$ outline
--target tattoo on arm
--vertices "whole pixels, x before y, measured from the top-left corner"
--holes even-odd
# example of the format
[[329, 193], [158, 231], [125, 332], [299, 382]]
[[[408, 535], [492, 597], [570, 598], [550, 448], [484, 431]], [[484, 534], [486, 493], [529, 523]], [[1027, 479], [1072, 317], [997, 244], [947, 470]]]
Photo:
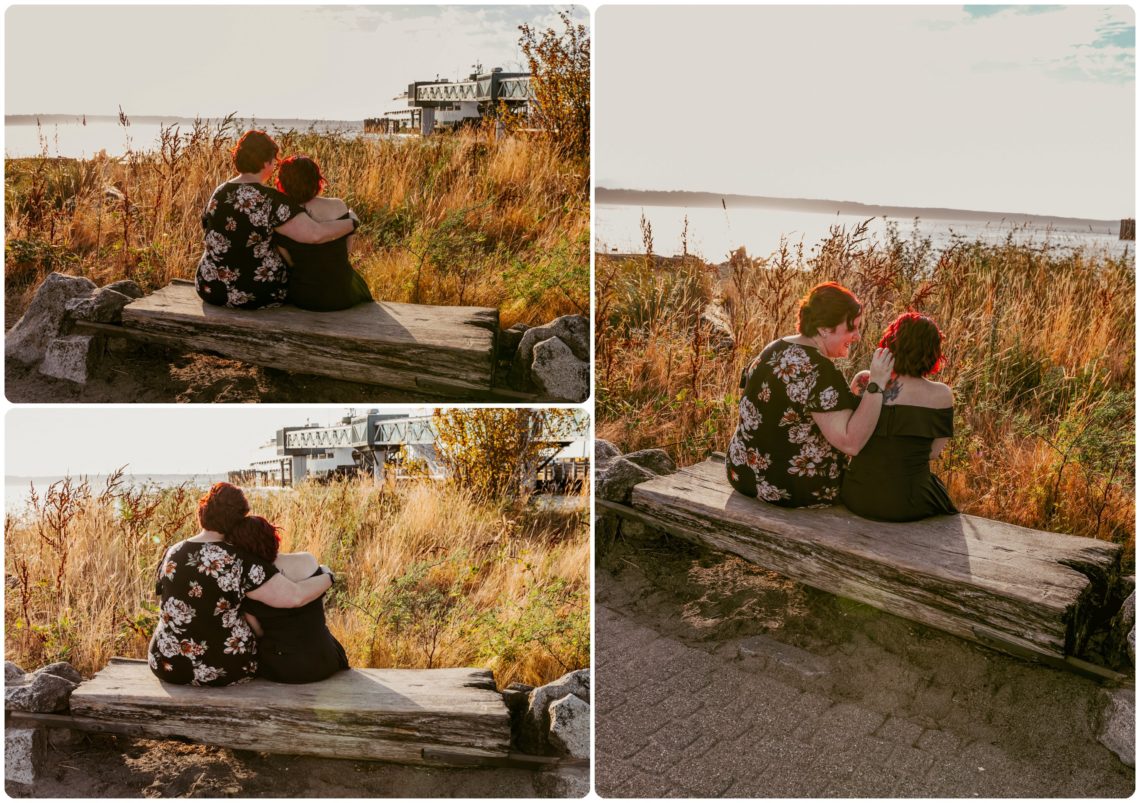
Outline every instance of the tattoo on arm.
[[897, 398], [901, 390], [901, 378], [896, 377], [888, 382], [886, 387], [883, 392], [884, 403], [892, 402]]
[[855, 385], [852, 389], [855, 394], [861, 396], [863, 395], [869, 382], [869, 374], [865, 373], [861, 373], [855, 380]]

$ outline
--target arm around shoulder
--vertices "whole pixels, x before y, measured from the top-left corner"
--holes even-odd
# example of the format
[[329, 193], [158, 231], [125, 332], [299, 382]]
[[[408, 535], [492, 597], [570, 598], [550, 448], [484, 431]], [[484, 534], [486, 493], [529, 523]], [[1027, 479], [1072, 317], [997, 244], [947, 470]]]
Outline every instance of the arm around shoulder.
[[314, 600], [331, 587], [332, 579], [329, 575], [320, 574], [295, 583], [282, 573], [277, 573], [259, 587], [246, 593], [251, 598], [277, 608], [295, 608], [300, 607]]

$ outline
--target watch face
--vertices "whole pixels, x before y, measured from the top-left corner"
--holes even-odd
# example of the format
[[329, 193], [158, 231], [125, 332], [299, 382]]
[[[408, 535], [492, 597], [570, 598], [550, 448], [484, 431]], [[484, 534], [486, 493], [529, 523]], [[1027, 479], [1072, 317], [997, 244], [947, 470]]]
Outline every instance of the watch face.
[[874, 382], [870, 382], [866, 389], [868, 393], [880, 393], [881, 389], [878, 384]]

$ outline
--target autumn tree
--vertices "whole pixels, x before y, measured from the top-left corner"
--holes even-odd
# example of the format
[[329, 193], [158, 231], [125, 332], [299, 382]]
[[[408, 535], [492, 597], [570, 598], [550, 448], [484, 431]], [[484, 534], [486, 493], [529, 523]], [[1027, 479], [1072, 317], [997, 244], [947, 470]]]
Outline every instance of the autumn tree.
[[435, 442], [437, 454], [451, 481], [485, 498], [507, 500], [515, 498], [528, 486], [541, 461], [559, 448], [557, 441], [585, 436], [585, 416], [574, 410], [553, 409], [547, 410], [484, 408], [474, 409], [452, 408], [435, 410], [433, 418], [436, 434]]
[[521, 33], [519, 45], [528, 63], [534, 97], [530, 118], [533, 125], [546, 131], [566, 156], [583, 160], [588, 159], [590, 150], [590, 36], [585, 24], [575, 24], [569, 12], [558, 13], [564, 29], [560, 32], [552, 27], [540, 32], [526, 23], [518, 27]]

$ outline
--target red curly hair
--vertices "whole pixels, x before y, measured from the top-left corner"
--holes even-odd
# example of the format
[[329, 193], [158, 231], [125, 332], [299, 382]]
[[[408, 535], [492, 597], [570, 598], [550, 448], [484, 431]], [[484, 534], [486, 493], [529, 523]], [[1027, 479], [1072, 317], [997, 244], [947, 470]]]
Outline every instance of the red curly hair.
[[227, 482], [217, 482], [199, 499], [198, 510], [198, 520], [204, 529], [225, 534], [235, 524], [249, 512], [249, 504], [241, 489]]
[[316, 161], [306, 156], [293, 156], [282, 160], [279, 164], [276, 182], [277, 189], [288, 196], [296, 203], [303, 204], [317, 196], [327, 184]]
[[236, 547], [251, 553], [265, 561], [271, 563], [276, 559], [280, 544], [280, 529], [264, 518], [259, 516], [247, 516], [237, 521], [226, 534], [226, 541]]
[[944, 365], [944, 357], [941, 350], [943, 336], [939, 328], [931, 318], [916, 312], [908, 312], [901, 315], [888, 326], [878, 344], [880, 347], [889, 349], [894, 358], [894, 374], [924, 377], [936, 374]]

